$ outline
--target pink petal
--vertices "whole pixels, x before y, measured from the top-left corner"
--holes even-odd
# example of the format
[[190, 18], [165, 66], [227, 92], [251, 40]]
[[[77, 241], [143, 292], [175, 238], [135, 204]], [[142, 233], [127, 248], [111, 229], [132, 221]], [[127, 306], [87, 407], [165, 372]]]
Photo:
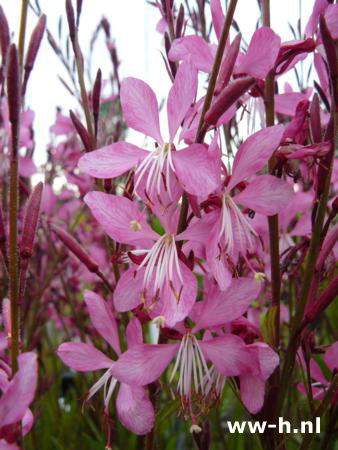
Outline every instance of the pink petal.
[[252, 37], [248, 48], [246, 54], [240, 58], [240, 62], [236, 70], [236, 74], [247, 74], [263, 80], [265, 79], [268, 73], [274, 66], [277, 58], [281, 43], [281, 38], [268, 27], [261, 27], [255, 31]]
[[18, 446], [16, 444], [12, 444], [8, 443], [5, 439], [0, 439], [0, 450], [20, 450]]
[[120, 354], [120, 347], [117, 326], [115, 319], [110, 308], [106, 302], [98, 295], [91, 291], [85, 289], [84, 295], [84, 299], [92, 322], [94, 326], [103, 339], [107, 341], [115, 351], [118, 354]]
[[134, 145], [124, 142], [117, 142], [100, 149], [87, 153], [79, 159], [78, 166], [81, 171], [94, 177], [99, 178], [114, 178], [121, 175], [132, 168], [133, 166], [137, 166], [148, 154], [148, 152], [141, 149]]
[[148, 239], [157, 240], [158, 235], [147, 225], [145, 214], [140, 211], [136, 203], [126, 198], [95, 191], [87, 194], [84, 198], [85, 203], [88, 205], [97, 221], [102, 225], [106, 233], [113, 239], [119, 242], [129, 244], [134, 244], [141, 243]]
[[23, 177], [30, 177], [37, 172], [37, 169], [31, 157], [27, 156], [23, 157], [19, 157], [19, 175]]
[[308, 36], [312, 36], [315, 32], [318, 24], [319, 16], [319, 15], [325, 11], [329, 4], [327, 0], [315, 0], [314, 6], [311, 15], [305, 28], [305, 35]]
[[158, 344], [156, 345], [147, 344], [143, 345], [138, 345], [124, 352], [119, 359], [114, 365], [111, 370], [112, 376], [122, 382], [134, 386], [143, 386], [153, 382], [159, 378], [170, 362], [178, 350], [179, 344]]
[[337, 341], [329, 347], [325, 354], [324, 359], [325, 362], [329, 368], [333, 371], [333, 370], [338, 368], [338, 341]]
[[256, 369], [257, 364], [246, 347], [242, 339], [234, 335], [226, 335], [228, 336], [219, 337], [203, 341], [199, 341], [199, 344], [203, 352], [221, 374], [228, 376], [239, 376], [237, 375], [252, 373], [252, 371]]
[[129, 127], [155, 139], [158, 143], [162, 144], [162, 139], [160, 131], [158, 108], [158, 105], [156, 97], [152, 89], [143, 81], [135, 78], [130, 77], [124, 79], [121, 84], [120, 96], [124, 119]]
[[144, 269], [138, 270], [134, 267], [122, 273], [114, 292], [114, 306], [118, 312], [124, 312], [129, 311], [137, 307], [142, 301], [141, 296], [141, 292], [143, 283]]
[[296, 92], [290, 92], [292, 93], [275, 94], [275, 109], [276, 113], [284, 114], [290, 116], [295, 116], [296, 108], [299, 102], [308, 98], [305, 94]]
[[126, 331], [126, 336], [128, 345], [128, 349], [139, 344], [142, 344], [143, 342], [142, 327], [140, 321], [135, 317], [129, 321]]
[[37, 382], [37, 372], [38, 368], [37, 363], [37, 355], [32, 352], [22, 353], [18, 358], [19, 366], [18, 371], [10, 382], [6, 391], [0, 399], [0, 427], [16, 423], [22, 419], [34, 398]]
[[210, 6], [212, 17], [213, 26], [218, 40], [220, 40], [220, 38], [222, 31], [224, 20], [224, 15], [220, 1], [221, 0], [211, 0], [210, 2]]
[[279, 364], [279, 358], [278, 354], [271, 349], [268, 345], [262, 342], [258, 342], [247, 346], [253, 356], [257, 358], [259, 366], [259, 374], [263, 380], [267, 380], [274, 371]]
[[330, 4], [327, 8], [324, 15], [327, 25], [333, 39], [336, 40], [338, 39], [338, 4]]
[[202, 37], [196, 36], [187, 36], [177, 39], [175, 39], [170, 49], [169, 54], [169, 59], [175, 62], [188, 59], [190, 55], [196, 68], [206, 73], [210, 73], [213, 64], [214, 58], [211, 48]]
[[80, 371], [92, 371], [111, 367], [114, 362], [93, 346], [89, 344], [78, 342], [67, 342], [62, 344], [58, 347], [57, 354], [64, 363], [68, 366], [75, 370]]
[[220, 210], [214, 210], [209, 213], [202, 216], [202, 218], [191, 222], [191, 223], [185, 231], [176, 236], [178, 240], [190, 240], [202, 243], [203, 244], [208, 242], [210, 235], [210, 231], [216, 222], [220, 220]]
[[289, 206], [293, 199], [294, 192], [291, 186], [286, 182], [271, 175], [262, 175], [257, 177], [240, 193], [233, 197], [233, 200], [238, 203], [259, 213], [270, 216], [271, 215], [277, 214]]
[[126, 428], [137, 435], [143, 435], [149, 433], [154, 426], [155, 416], [153, 405], [149, 399], [146, 389], [142, 387], [133, 387], [121, 382], [116, 401], [116, 406], [119, 419]]
[[259, 376], [253, 375], [244, 375], [240, 377], [240, 393], [241, 399], [248, 410], [251, 414], [256, 414], [262, 407], [264, 402], [265, 386], [265, 382]]
[[[21, 425], [22, 423], [22, 434], [24, 437], [27, 433], [28, 434], [32, 427], [34, 422], [34, 417], [31, 410], [27, 408], [26, 412], [23, 417], [22, 420]], [[1, 445], [0, 448], [1, 450]]]
[[189, 108], [194, 101], [197, 89], [197, 72], [190, 59], [181, 63], [178, 70], [172, 87], [169, 92], [167, 106], [167, 110], [169, 127], [170, 141], [173, 141], [177, 131], [183, 120]]
[[194, 332], [203, 328], [209, 328], [222, 325], [230, 322], [244, 314], [253, 300], [255, 300], [261, 288], [260, 283], [252, 279], [246, 278], [241, 278], [239, 279], [233, 279], [231, 284], [225, 292], [218, 289], [213, 289], [204, 303], [204, 307], [194, 329]]
[[172, 155], [176, 173], [183, 188], [185, 190], [191, 194], [205, 198], [219, 186], [220, 182], [220, 161], [212, 157], [204, 146], [200, 144], [194, 144], [184, 149], [173, 153]]
[[236, 186], [236, 184], [249, 176], [253, 175], [265, 165], [267, 164], [268, 160], [279, 145], [284, 131], [284, 127], [280, 125], [268, 127], [255, 133], [245, 140], [246, 141], [240, 145], [239, 149], [235, 156], [233, 167], [233, 173], [228, 188], [229, 190]]

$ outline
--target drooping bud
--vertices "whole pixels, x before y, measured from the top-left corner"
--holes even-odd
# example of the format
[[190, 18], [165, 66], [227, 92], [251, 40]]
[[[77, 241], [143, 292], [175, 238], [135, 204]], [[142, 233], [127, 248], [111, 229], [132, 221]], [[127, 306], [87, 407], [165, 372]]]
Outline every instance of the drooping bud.
[[335, 42], [331, 34], [329, 29], [328, 29], [326, 21], [323, 15], [320, 15], [320, 32], [324, 47], [326, 55], [327, 63], [329, 68], [329, 72], [332, 83], [333, 95], [333, 99], [335, 102], [337, 109], [338, 107], [338, 101], [337, 80], [338, 76], [337, 57]]
[[6, 16], [5, 15], [1, 6], [0, 7], [0, 41], [2, 60], [2, 66], [6, 66], [7, 53], [10, 41], [10, 35], [9, 28]]
[[316, 270], [319, 271], [321, 270], [329, 254], [332, 250], [335, 244], [338, 240], [338, 224], [337, 224], [331, 228], [326, 237], [323, 244], [316, 263]]
[[310, 108], [310, 125], [312, 137], [314, 143], [318, 143], [321, 142], [321, 130], [320, 109], [319, 98], [317, 93], [316, 93], [313, 98]]
[[215, 125], [220, 117], [254, 84], [256, 78], [250, 77], [244, 77], [234, 81], [230, 84], [221, 92], [205, 115], [205, 123], [209, 125]]
[[176, 21], [176, 27], [175, 34], [176, 38], [180, 38], [181, 37], [184, 23], [184, 15], [185, 13], [183, 4], [181, 4], [179, 10], [178, 15]]
[[215, 96], [228, 84], [235, 65], [236, 60], [239, 52], [242, 34], [240, 32], [233, 41], [227, 53], [222, 62], [215, 89]]
[[46, 15], [42, 15], [39, 20], [32, 34], [29, 44], [26, 57], [24, 69], [24, 77], [22, 91], [22, 96], [24, 96], [26, 89], [27, 83], [31, 72], [33, 68], [38, 51], [43, 37], [46, 25]]
[[72, 42], [73, 48], [75, 48], [75, 43], [76, 31], [75, 20], [74, 11], [71, 0], [66, 0], [66, 12], [69, 29], [69, 34], [71, 42]]
[[102, 74], [100, 69], [98, 69], [93, 89], [92, 101], [93, 113], [94, 121], [95, 133], [95, 137], [97, 137], [98, 127], [98, 123], [100, 108], [100, 100], [101, 90], [102, 78]]
[[297, 55], [304, 53], [309, 53], [314, 51], [316, 47], [315, 41], [311, 37], [301, 41], [294, 41], [290, 43], [286, 43], [282, 45], [279, 51], [275, 66], [275, 71], [277, 75], [284, 73], [292, 63]]
[[67, 232], [57, 225], [51, 224], [51, 228], [68, 249], [86, 266], [88, 270], [92, 272], [97, 273], [99, 268], [98, 264], [94, 261], [77, 241]]
[[75, 114], [70, 110], [70, 117], [76, 130], [79, 135], [86, 150], [87, 151], [93, 150], [92, 149], [92, 148], [89, 136], [87, 130]]
[[19, 70], [18, 55], [16, 45], [12, 44], [9, 50], [8, 64], [7, 75], [7, 91], [8, 97], [9, 117], [12, 127], [12, 139], [13, 143], [12, 150], [12, 156], [16, 157], [18, 149], [19, 131], [20, 105], [20, 97]]

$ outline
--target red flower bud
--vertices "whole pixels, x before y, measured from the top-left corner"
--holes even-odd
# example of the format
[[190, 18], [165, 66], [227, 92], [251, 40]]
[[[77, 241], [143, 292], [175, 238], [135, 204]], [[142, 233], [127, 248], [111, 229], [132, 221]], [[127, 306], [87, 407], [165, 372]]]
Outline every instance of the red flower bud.
[[305, 315], [304, 320], [303, 318], [302, 328], [317, 318], [331, 303], [333, 300], [337, 299], [338, 293], [338, 276], [336, 276], [330, 283], [327, 288], [323, 292]]
[[2, 65], [5, 66], [7, 57], [7, 51], [9, 46], [10, 40], [10, 35], [9, 28], [6, 16], [5, 15], [1, 6], [0, 7], [0, 42], [2, 58]]
[[330, 75], [332, 83], [333, 95], [333, 101], [335, 101], [336, 107], [338, 109], [338, 101], [337, 80], [338, 76], [337, 57], [335, 42], [327, 26], [324, 16], [320, 14], [320, 32], [323, 43], [325, 50]]
[[207, 112], [205, 116], [205, 123], [209, 125], [215, 125], [220, 117], [254, 84], [255, 80], [253, 77], [244, 77], [234, 81], [225, 88], [214, 101], [210, 108]]
[[79, 24], [79, 22], [81, 14], [82, 9], [82, 5], [83, 1], [81, 0], [77, 0], [77, 18], [76, 23], [78, 28]]
[[326, 237], [323, 244], [316, 263], [316, 271], [320, 271], [324, 264], [329, 254], [333, 248], [338, 239], [338, 224], [336, 224], [329, 232]]
[[231, 75], [233, 71], [237, 57], [239, 52], [242, 34], [240, 32], [233, 41], [227, 53], [222, 62], [215, 89], [215, 96], [229, 83]]
[[75, 41], [76, 31], [75, 20], [74, 11], [71, 0], [66, 0], [66, 12], [69, 30], [69, 34], [71, 42], [72, 42], [73, 48], [75, 47]]
[[97, 263], [92, 259], [79, 243], [67, 232], [57, 225], [51, 224], [51, 228], [68, 249], [86, 266], [88, 270], [92, 272], [97, 273], [99, 268]]
[[310, 110], [310, 125], [313, 141], [314, 143], [318, 143], [321, 142], [321, 128], [320, 111], [320, 107], [318, 94], [315, 94], [311, 103]]
[[178, 15], [176, 21], [176, 27], [175, 34], [176, 38], [180, 38], [181, 37], [184, 23], [184, 15], [185, 13], [183, 4], [181, 4], [179, 10]]
[[76, 130], [79, 135], [86, 150], [87, 151], [93, 150], [92, 149], [92, 148], [90, 140], [88, 133], [86, 129], [81, 122], [74, 113], [70, 110], [70, 117]]
[[22, 236], [20, 246], [20, 254], [21, 258], [30, 258], [32, 254], [34, 240], [36, 232], [40, 209], [41, 200], [43, 188], [43, 183], [39, 182], [34, 189], [29, 199], [28, 200], [25, 215], [23, 226]]
[[25, 72], [22, 90], [22, 95], [24, 96], [26, 89], [27, 83], [31, 72], [33, 68], [38, 51], [43, 37], [46, 25], [46, 15], [42, 15], [39, 20], [32, 34], [29, 44], [24, 68]]
[[97, 136], [98, 126], [98, 121], [100, 109], [100, 98], [101, 90], [102, 78], [102, 74], [100, 69], [98, 69], [93, 89], [92, 103], [93, 109], [94, 124], [95, 130], [95, 136]]
[[9, 51], [7, 74], [7, 91], [8, 97], [9, 117], [12, 127], [12, 157], [16, 158], [18, 149], [19, 131], [20, 105], [20, 82], [18, 58], [17, 50], [15, 44], [11, 44]]

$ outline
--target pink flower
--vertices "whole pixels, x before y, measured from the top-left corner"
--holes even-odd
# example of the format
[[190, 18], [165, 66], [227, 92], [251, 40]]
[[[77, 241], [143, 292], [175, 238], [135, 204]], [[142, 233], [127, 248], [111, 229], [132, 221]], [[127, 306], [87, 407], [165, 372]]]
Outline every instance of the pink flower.
[[[104, 403], [105, 410], [106, 414], [108, 410], [108, 405], [116, 385], [117, 381], [112, 375], [112, 369], [116, 363], [90, 344], [77, 342], [66, 342], [59, 346], [57, 353], [64, 363], [75, 370], [87, 372], [102, 369], [106, 369], [106, 371], [102, 376], [90, 389], [87, 397], [87, 401], [103, 386], [105, 398]], [[154, 412], [152, 404], [149, 399], [147, 392], [143, 387], [121, 383], [116, 401], [117, 414], [122, 424], [131, 431], [137, 434], [146, 434], [153, 428], [154, 422]], [[95, 328], [102, 338], [108, 342], [118, 356], [121, 354], [116, 322], [111, 311], [102, 298], [93, 292], [89, 291], [85, 291], [84, 297], [91, 320]], [[141, 326], [137, 319], [132, 319], [128, 324], [126, 332], [128, 344], [131, 349], [138, 345], [142, 345], [142, 331]]]
[[[261, 175], [248, 182], [258, 170], [262, 169], [280, 143], [284, 130], [282, 126], [278, 125], [266, 128], [250, 136], [239, 148], [234, 160], [231, 177], [222, 185], [220, 185], [216, 197], [209, 197], [209, 212], [200, 219], [194, 222], [182, 233], [177, 237], [202, 243], [205, 247], [207, 264], [222, 290], [226, 289], [230, 285], [231, 277], [227, 261], [229, 257], [235, 265], [239, 252], [245, 259], [247, 252], [255, 252], [257, 244], [258, 235], [238, 205], [240, 205], [267, 216], [276, 214], [285, 208], [290, 203], [293, 194], [292, 189], [287, 183], [270, 175]], [[234, 188], [244, 181], [246, 188], [240, 192], [234, 195]]]
[[216, 188], [218, 180], [213, 167], [213, 162], [204, 145], [194, 144], [182, 150], [176, 151], [174, 139], [181, 124], [195, 98], [197, 87], [197, 75], [196, 71], [190, 62], [186, 61], [180, 65], [173, 85], [168, 95], [167, 108], [169, 132], [169, 140], [165, 143], [160, 132], [158, 104], [155, 94], [147, 84], [140, 80], [133, 78], [128, 78], [123, 81], [121, 87], [121, 101], [124, 117], [127, 124], [130, 128], [138, 131], [155, 140], [155, 150], [150, 152], [146, 151], [126, 142], [118, 142], [86, 154], [79, 160], [79, 166], [82, 171], [98, 178], [114, 178], [121, 175], [135, 166], [135, 190], [145, 201], [153, 203], [159, 199], [165, 207], [170, 203], [176, 203], [182, 192], [182, 188], [193, 195], [206, 196]]
[[140, 211], [136, 203], [124, 197], [120, 197], [99, 192], [89, 192], [84, 199], [96, 219], [103, 227], [106, 233], [115, 241], [137, 247], [128, 253], [129, 257], [128, 262], [137, 261], [139, 267], [130, 269], [122, 274], [115, 292], [115, 305], [119, 311], [127, 311], [135, 307], [143, 301], [147, 308], [156, 315], [164, 316], [167, 325], [172, 326], [186, 317], [195, 302], [197, 290], [197, 281], [194, 275], [183, 261], [183, 255], [179, 253], [176, 244], [177, 214], [160, 216], [166, 233], [161, 236], [154, 232], [149, 226], [146, 220], [145, 211]]
[[16, 445], [8, 446], [13, 443], [19, 438], [20, 432], [20, 427], [17, 426], [18, 422], [21, 422], [21, 432], [23, 436], [29, 432], [33, 424], [34, 418], [29, 406], [33, 401], [37, 384], [37, 357], [35, 353], [30, 352], [19, 354], [18, 361], [19, 369], [11, 381], [7, 380], [10, 375], [10, 367], [7, 374], [4, 370], [0, 370], [0, 388], [3, 394], [0, 400], [0, 448], [8, 449], [10, 448], [17, 449]]

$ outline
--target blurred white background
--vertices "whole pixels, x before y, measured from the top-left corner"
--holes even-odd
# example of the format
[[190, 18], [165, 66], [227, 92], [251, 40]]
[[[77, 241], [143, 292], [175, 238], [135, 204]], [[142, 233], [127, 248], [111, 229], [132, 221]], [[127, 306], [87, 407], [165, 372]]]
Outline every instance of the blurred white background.
[[[132, 76], [140, 78], [149, 83], [156, 93], [159, 100], [166, 96], [171, 84], [165, 69], [160, 53], [162, 37], [155, 29], [160, 16], [159, 11], [143, 0], [83, 0], [79, 39], [84, 55], [88, 49], [91, 37], [103, 15], [111, 23], [111, 35], [115, 39], [121, 66], [121, 76]], [[67, 116], [69, 109], [78, 107], [75, 101], [65, 89], [57, 78], [58, 74], [68, 80], [66, 73], [45, 37], [42, 44], [28, 87], [26, 105], [35, 110], [35, 121], [36, 143], [35, 162], [40, 165], [45, 159], [47, 144], [49, 140], [49, 129], [55, 119], [56, 106], [60, 106]], [[301, 4], [302, 21], [301, 26], [303, 31], [313, 6], [314, 0], [271, 0], [271, 24], [275, 32], [285, 41], [293, 39], [288, 23], [296, 28]], [[254, 31], [259, 14], [257, 0], [239, 0], [235, 17], [247, 42]], [[63, 15], [62, 26], [64, 41], [68, 29], [65, 13], [65, 0], [39, 0], [41, 9], [47, 16], [47, 27], [57, 38], [59, 17]], [[7, 16], [14, 41], [17, 41], [20, 20], [21, 0], [0, 0], [1, 5]], [[103, 73], [103, 78], [107, 77], [111, 69], [110, 57], [104, 43], [104, 37], [101, 33], [94, 55], [92, 67], [94, 74], [99, 66]], [[28, 15], [26, 43], [38, 19], [30, 9]], [[291, 72], [287, 80], [295, 83], [295, 76]], [[232, 37], [236, 33], [232, 30]], [[180, 2], [176, 0], [178, 7]]]

